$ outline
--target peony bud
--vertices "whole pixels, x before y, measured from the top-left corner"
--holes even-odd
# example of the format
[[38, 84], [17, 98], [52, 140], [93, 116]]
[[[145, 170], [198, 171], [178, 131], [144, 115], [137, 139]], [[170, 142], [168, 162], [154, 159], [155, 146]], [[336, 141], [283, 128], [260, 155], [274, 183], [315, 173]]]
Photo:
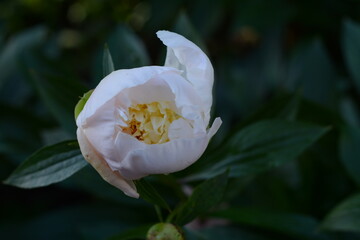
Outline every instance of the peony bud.
[[157, 223], [150, 228], [147, 234], [147, 240], [184, 240], [184, 238], [181, 229], [169, 223]]

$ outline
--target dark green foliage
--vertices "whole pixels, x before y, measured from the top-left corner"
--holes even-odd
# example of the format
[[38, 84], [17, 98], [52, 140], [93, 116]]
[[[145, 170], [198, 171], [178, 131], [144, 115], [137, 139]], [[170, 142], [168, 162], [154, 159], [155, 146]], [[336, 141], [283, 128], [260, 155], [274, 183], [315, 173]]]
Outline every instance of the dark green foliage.
[[140, 195], [140, 197], [149, 202], [155, 205], [157, 205], [165, 209], [170, 210], [170, 209], [167, 203], [156, 190], [149, 182], [144, 179], [139, 180], [135, 181], [136, 188]]
[[123, 233], [115, 235], [107, 239], [108, 240], [121, 240], [140, 239], [144, 239], [146, 236], [146, 234], [151, 226], [152, 225], [144, 225], [146, 226], [136, 227], [136, 228], [125, 231]]
[[[348, 0], [309, 1], [263, 0], [201, 0], [71, 1], [19, 1], [3, 0], [0, 9], [0, 179], [4, 184], [0, 184], [0, 239], [144, 239], [149, 228], [161, 219], [184, 227], [186, 238], [192, 240], [234, 239], [253, 240], [351, 240], [360, 239], [360, 199], [359, 195], [360, 175], [360, 2]], [[163, 64], [166, 49], [156, 37], [155, 32], [162, 29], [176, 31], [196, 43], [208, 54], [215, 71], [213, 117], [221, 116], [223, 124], [204, 154], [196, 163], [180, 172], [150, 177], [135, 181], [141, 199], [131, 199], [104, 181], [99, 175], [82, 157], [76, 140], [76, 125], [74, 119], [74, 107], [84, 93], [95, 88], [100, 80], [112, 72], [120, 69]]]
[[329, 214], [324, 220], [322, 224], [322, 228], [329, 230], [336, 231], [343, 231], [360, 232], [360, 194], [355, 195], [350, 197], [346, 199], [333, 209]]
[[189, 199], [176, 208], [173, 213], [170, 214], [169, 219], [172, 222], [179, 225], [184, 225], [200, 215], [201, 215], [207, 212], [213, 207], [220, 203], [226, 190], [228, 175], [227, 171], [215, 177], [204, 182], [195, 188]]
[[77, 141], [66, 141], [52, 146], [43, 148], [36, 152], [22, 163], [3, 183], [23, 188], [30, 188], [46, 186], [63, 180], [80, 170], [87, 164], [80, 152]]
[[104, 48], [103, 59], [103, 77], [105, 77], [109, 74], [115, 70], [114, 65], [111, 54], [107, 45], [106, 44]]

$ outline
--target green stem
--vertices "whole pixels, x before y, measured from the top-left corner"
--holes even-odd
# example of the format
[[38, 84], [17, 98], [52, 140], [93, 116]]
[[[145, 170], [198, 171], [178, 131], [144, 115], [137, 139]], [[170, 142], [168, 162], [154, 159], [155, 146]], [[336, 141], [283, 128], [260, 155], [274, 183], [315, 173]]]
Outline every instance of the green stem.
[[158, 217], [160, 222], [163, 222], [163, 217], [161, 212], [161, 208], [157, 205], [154, 205], [156, 213]]

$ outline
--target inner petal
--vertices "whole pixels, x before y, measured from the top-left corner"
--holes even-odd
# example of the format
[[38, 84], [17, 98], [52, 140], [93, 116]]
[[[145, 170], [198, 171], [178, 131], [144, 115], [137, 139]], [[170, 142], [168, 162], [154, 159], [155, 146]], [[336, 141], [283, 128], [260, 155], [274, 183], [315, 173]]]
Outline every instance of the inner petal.
[[119, 127], [123, 133], [129, 134], [139, 140], [144, 142], [148, 144], [158, 144], [165, 143], [169, 141], [169, 128], [172, 122], [176, 120], [181, 118], [181, 116], [171, 109], [171, 101], [161, 101], [159, 102], [155, 102], [138, 104], [134, 104], [129, 107], [127, 111], [126, 117], [119, 115], [120, 120], [123, 124], [119, 125]]

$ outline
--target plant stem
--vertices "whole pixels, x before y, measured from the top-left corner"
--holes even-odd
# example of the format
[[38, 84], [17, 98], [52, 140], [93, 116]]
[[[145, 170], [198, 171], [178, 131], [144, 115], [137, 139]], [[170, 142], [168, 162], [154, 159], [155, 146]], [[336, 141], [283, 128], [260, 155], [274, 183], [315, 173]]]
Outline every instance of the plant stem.
[[161, 212], [161, 208], [157, 205], [154, 205], [156, 213], [158, 217], [160, 222], [163, 222], [163, 217]]

